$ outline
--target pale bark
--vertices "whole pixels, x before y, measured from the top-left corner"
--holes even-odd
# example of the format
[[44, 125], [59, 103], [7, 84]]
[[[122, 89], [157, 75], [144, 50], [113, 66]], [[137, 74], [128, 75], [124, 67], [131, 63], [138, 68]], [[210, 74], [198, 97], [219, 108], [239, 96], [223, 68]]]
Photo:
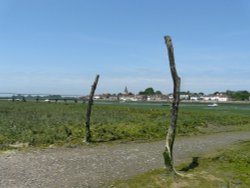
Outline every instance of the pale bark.
[[167, 135], [166, 140], [165, 150], [163, 154], [166, 167], [170, 172], [176, 173], [174, 166], [173, 149], [175, 139], [176, 129], [176, 125], [177, 121], [180, 95], [180, 84], [181, 80], [177, 73], [175, 65], [174, 52], [172, 41], [170, 36], [165, 36], [164, 38], [167, 47], [169, 60], [169, 64], [173, 81], [173, 97], [171, 113], [171, 119]]
[[98, 83], [99, 77], [99, 75], [97, 75], [93, 84], [91, 88], [91, 91], [89, 97], [87, 110], [86, 114], [86, 118], [85, 131], [86, 131], [85, 142], [90, 142], [91, 140], [90, 122], [92, 107], [93, 103], [93, 99], [96, 88]]

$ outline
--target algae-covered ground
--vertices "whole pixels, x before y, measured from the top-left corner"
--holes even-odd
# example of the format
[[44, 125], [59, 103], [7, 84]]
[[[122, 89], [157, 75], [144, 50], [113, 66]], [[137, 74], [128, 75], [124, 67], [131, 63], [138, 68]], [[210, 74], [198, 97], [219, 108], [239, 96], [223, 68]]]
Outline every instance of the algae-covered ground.
[[[81, 144], [84, 139], [85, 133], [85, 124], [86, 104], [78, 103], [66, 103], [22, 102], [0, 101], [0, 149], [3, 149], [10, 145], [40, 146], [44, 146], [59, 144]], [[103, 141], [124, 140], [128, 141], [135, 140], [157, 140], [164, 139], [170, 120], [170, 105], [165, 103], [95, 103], [93, 107], [91, 122], [91, 128], [93, 141]], [[218, 132], [241, 130], [250, 130], [250, 118], [249, 114], [250, 108], [250, 104], [220, 104], [215, 108], [208, 107], [207, 104], [187, 103], [189, 104], [181, 103], [177, 125], [177, 135], [189, 135]]]
[[183, 164], [177, 167], [177, 169], [183, 176], [176, 175], [174, 177], [167, 173], [165, 169], [157, 169], [152, 171], [132, 178], [127, 180], [117, 181], [110, 183], [111, 187], [127, 188], [150, 187], [164, 188], [168, 187], [177, 188], [217, 188], [215, 187], [221, 188], [225, 187], [226, 188], [250, 188], [250, 141], [246, 142], [242, 142], [223, 149], [215, 153], [210, 154], [200, 158], [194, 158], [192, 162], [190, 163]]

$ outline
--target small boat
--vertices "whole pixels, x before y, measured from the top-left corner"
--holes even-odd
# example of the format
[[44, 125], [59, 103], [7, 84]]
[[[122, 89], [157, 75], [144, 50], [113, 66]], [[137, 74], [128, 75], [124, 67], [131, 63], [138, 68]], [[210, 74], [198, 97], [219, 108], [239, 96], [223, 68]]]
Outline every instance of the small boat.
[[208, 104], [208, 107], [217, 107], [219, 105], [215, 103], [212, 104]]

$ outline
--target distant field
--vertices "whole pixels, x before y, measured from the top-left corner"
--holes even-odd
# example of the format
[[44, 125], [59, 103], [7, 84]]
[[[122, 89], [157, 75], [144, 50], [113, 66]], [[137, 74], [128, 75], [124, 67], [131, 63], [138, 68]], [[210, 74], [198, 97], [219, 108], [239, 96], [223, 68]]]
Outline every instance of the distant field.
[[[57, 103], [59, 104], [40, 102], [22, 102], [0, 101], [0, 145], [3, 149], [7, 144], [22, 143], [27, 143], [33, 146], [56, 144], [74, 143], [81, 144], [84, 137], [85, 114], [87, 105], [80, 103]], [[126, 140], [136, 140], [140, 139], [147, 140], [163, 139], [165, 135], [170, 119], [170, 105], [163, 103], [96, 103], [93, 107], [91, 130], [95, 141]], [[250, 108], [250, 104], [221, 104], [215, 108], [207, 107], [207, 104], [181, 103], [178, 124], [178, 135], [184, 135], [199, 134], [204, 133], [222, 131], [244, 130], [246, 129], [250, 130], [250, 115], [249, 117]]]

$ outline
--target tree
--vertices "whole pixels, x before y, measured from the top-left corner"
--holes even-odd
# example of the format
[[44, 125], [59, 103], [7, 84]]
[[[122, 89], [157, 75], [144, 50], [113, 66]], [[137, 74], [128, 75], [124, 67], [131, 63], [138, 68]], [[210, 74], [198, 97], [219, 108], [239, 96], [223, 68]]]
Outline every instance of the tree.
[[214, 95], [219, 95], [220, 93], [221, 92], [217, 91], [212, 94]]
[[93, 84], [91, 88], [90, 95], [89, 97], [87, 110], [86, 115], [86, 125], [85, 123], [86, 136], [85, 140], [86, 142], [90, 142], [91, 140], [90, 124], [90, 120], [92, 107], [93, 103], [93, 97], [98, 83], [99, 77], [99, 75], [97, 75]]
[[232, 97], [233, 99], [239, 101], [241, 101], [248, 100], [250, 95], [248, 91], [238, 91], [236, 92], [232, 95]]
[[171, 113], [171, 121], [169, 126], [167, 135], [166, 140], [165, 150], [163, 154], [164, 158], [165, 165], [169, 172], [173, 173], [173, 174], [177, 173], [174, 167], [173, 148], [175, 139], [176, 129], [177, 120], [180, 97], [180, 82], [181, 80], [177, 73], [175, 65], [174, 55], [174, 51], [171, 38], [170, 36], [165, 36], [164, 39], [165, 39], [165, 43], [167, 47], [168, 51], [169, 63], [170, 68], [173, 81], [173, 99]]
[[140, 90], [139, 95], [154, 95], [155, 93], [153, 88], [151, 87], [147, 88], [143, 91], [141, 91]]
[[155, 94], [160, 95], [162, 94], [162, 92], [158, 90], [158, 91], [155, 92]]
[[245, 90], [241, 91], [234, 91], [228, 90], [224, 93], [227, 95], [233, 100], [236, 101], [242, 101], [249, 100], [250, 94], [249, 92]]
[[200, 96], [204, 96], [204, 93], [203, 92], [199, 92], [198, 95]]
[[154, 89], [151, 87], [147, 88], [146, 88], [144, 92], [146, 96], [147, 95], [153, 95], [154, 93]]
[[137, 94], [141, 95], [144, 95], [144, 91], [141, 91]]

